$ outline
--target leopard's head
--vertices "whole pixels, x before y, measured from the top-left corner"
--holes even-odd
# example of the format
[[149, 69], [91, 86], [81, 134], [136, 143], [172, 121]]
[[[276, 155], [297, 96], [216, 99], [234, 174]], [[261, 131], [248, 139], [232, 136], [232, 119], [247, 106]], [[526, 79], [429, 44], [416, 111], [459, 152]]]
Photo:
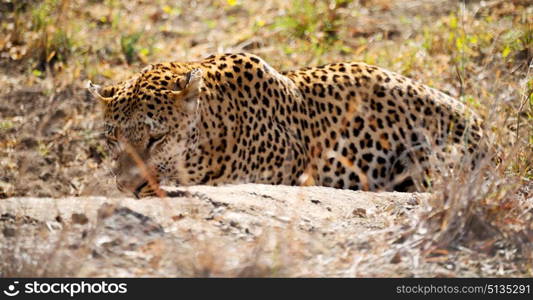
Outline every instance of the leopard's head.
[[114, 170], [118, 189], [125, 192], [132, 192], [136, 197], [157, 196], [166, 195], [159, 187], [159, 183], [166, 182], [179, 183], [180, 170], [188, 151], [192, 151], [194, 144], [198, 137], [196, 126], [199, 118], [198, 105], [203, 82], [201, 69], [191, 68], [178, 69], [159, 64], [144, 69], [139, 75], [128, 81], [113, 86], [101, 87], [89, 82], [87, 90], [102, 104], [104, 113], [104, 136], [112, 158], [116, 163]]

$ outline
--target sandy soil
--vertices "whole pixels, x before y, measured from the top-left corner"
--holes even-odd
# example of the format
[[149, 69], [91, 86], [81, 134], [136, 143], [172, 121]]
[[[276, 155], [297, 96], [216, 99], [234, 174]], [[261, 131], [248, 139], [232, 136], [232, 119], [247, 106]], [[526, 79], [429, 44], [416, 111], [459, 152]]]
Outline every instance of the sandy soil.
[[0, 201], [0, 252], [7, 263], [0, 268], [0, 276], [74, 276], [105, 277], [158, 276], [204, 276], [393, 277], [415, 276], [420, 277], [451, 276], [456, 277], [520, 276], [512, 266], [521, 259], [515, 255], [507, 257], [465, 249], [440, 250], [427, 257], [420, 256], [416, 249], [421, 240], [411, 239], [407, 229], [429, 198], [428, 194], [354, 192], [321, 187], [292, 187], [249, 184], [219, 187], [198, 186], [179, 191], [178, 196], [171, 198], [149, 198], [138, 200], [121, 197], [12, 198]]
[[[11, 198], [0, 202], [1, 228], [0, 244], [5, 255], [12, 247], [11, 258], [17, 264], [47, 276], [235, 276], [395, 276], [430, 275], [413, 269], [408, 262], [394, 258], [397, 250], [392, 248], [382, 252], [380, 261], [388, 263], [377, 269], [359, 267], [361, 254], [375, 247], [383, 248], [391, 229], [396, 229], [419, 202], [427, 198], [428, 194], [382, 193], [369, 193], [337, 190], [319, 187], [306, 188], [260, 185], [237, 185], [222, 187], [197, 186], [189, 188], [178, 197], [141, 199], [100, 197], [32, 198]], [[46, 264], [41, 266], [39, 258], [45, 258]], [[433, 272], [434, 266], [425, 271]]]

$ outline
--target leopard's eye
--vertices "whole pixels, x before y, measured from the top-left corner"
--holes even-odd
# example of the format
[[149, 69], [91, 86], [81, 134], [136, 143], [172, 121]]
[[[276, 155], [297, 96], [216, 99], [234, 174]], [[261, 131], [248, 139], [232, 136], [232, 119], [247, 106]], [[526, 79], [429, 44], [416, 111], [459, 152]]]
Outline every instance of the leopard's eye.
[[162, 141], [165, 135], [164, 134], [160, 134], [158, 135], [150, 136], [149, 141], [148, 139], [147, 149], [150, 149], [154, 147], [161, 141]]

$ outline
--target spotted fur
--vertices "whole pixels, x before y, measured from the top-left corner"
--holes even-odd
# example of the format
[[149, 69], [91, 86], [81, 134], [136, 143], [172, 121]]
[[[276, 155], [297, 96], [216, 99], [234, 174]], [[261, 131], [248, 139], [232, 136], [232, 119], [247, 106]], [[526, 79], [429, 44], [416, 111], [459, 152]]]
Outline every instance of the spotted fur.
[[[127, 82], [104, 88], [91, 85], [91, 91], [104, 105], [106, 135], [117, 161], [117, 183], [120, 190], [131, 191], [138, 196], [150, 196], [156, 193], [157, 185], [162, 183], [178, 185], [242, 183], [246, 182], [293, 185], [318, 185], [357, 190], [388, 190], [411, 191], [421, 186], [421, 178], [429, 173], [428, 156], [438, 149], [449, 149], [459, 145], [462, 153], [477, 151], [476, 145], [481, 136], [480, 119], [460, 102], [439, 91], [392, 72], [362, 63], [338, 63], [279, 73], [257, 56], [245, 53], [211, 56], [201, 61], [184, 63], [175, 62], [152, 65]], [[155, 183], [148, 184], [147, 178], [152, 178]]]

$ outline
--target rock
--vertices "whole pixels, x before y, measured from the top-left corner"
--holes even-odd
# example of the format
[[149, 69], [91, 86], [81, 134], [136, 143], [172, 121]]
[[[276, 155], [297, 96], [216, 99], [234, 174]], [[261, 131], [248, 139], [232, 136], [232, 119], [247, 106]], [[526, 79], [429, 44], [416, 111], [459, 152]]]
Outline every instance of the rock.
[[364, 218], [367, 216], [366, 210], [363, 208], [355, 208], [352, 212], [353, 215], [357, 217]]
[[76, 224], [80, 224], [83, 225], [87, 224], [89, 220], [88, 219], [85, 214], [81, 213], [74, 213], [73, 215], [72, 213], [71, 219], [72, 223]]
[[4, 236], [4, 237], [8, 238], [13, 237], [16, 235], [16, 232], [14, 228], [9, 227], [5, 227], [2, 231], [2, 232]]
[[[216, 187], [198, 186], [175, 189], [170, 198], [146, 198], [142, 199], [93, 197], [39, 198], [10, 198], [0, 201], [0, 215], [9, 217], [0, 218], [0, 256], [10, 255], [10, 265], [27, 265], [26, 260], [44, 257], [50, 260], [45, 264], [38, 264], [30, 273], [34, 275], [45, 274], [52, 276], [269, 276], [355, 276], [350, 268], [352, 256], [365, 249], [372, 249], [376, 232], [385, 229], [396, 221], [387, 210], [390, 205], [412, 205], [414, 197], [428, 197], [423, 194], [361, 192], [320, 187], [295, 187], [246, 184]], [[19, 245], [33, 245], [30, 250]], [[391, 264], [398, 264], [399, 259], [393, 259]], [[36, 220], [27, 223], [21, 220]], [[0, 268], [0, 276], [5, 276]]]

